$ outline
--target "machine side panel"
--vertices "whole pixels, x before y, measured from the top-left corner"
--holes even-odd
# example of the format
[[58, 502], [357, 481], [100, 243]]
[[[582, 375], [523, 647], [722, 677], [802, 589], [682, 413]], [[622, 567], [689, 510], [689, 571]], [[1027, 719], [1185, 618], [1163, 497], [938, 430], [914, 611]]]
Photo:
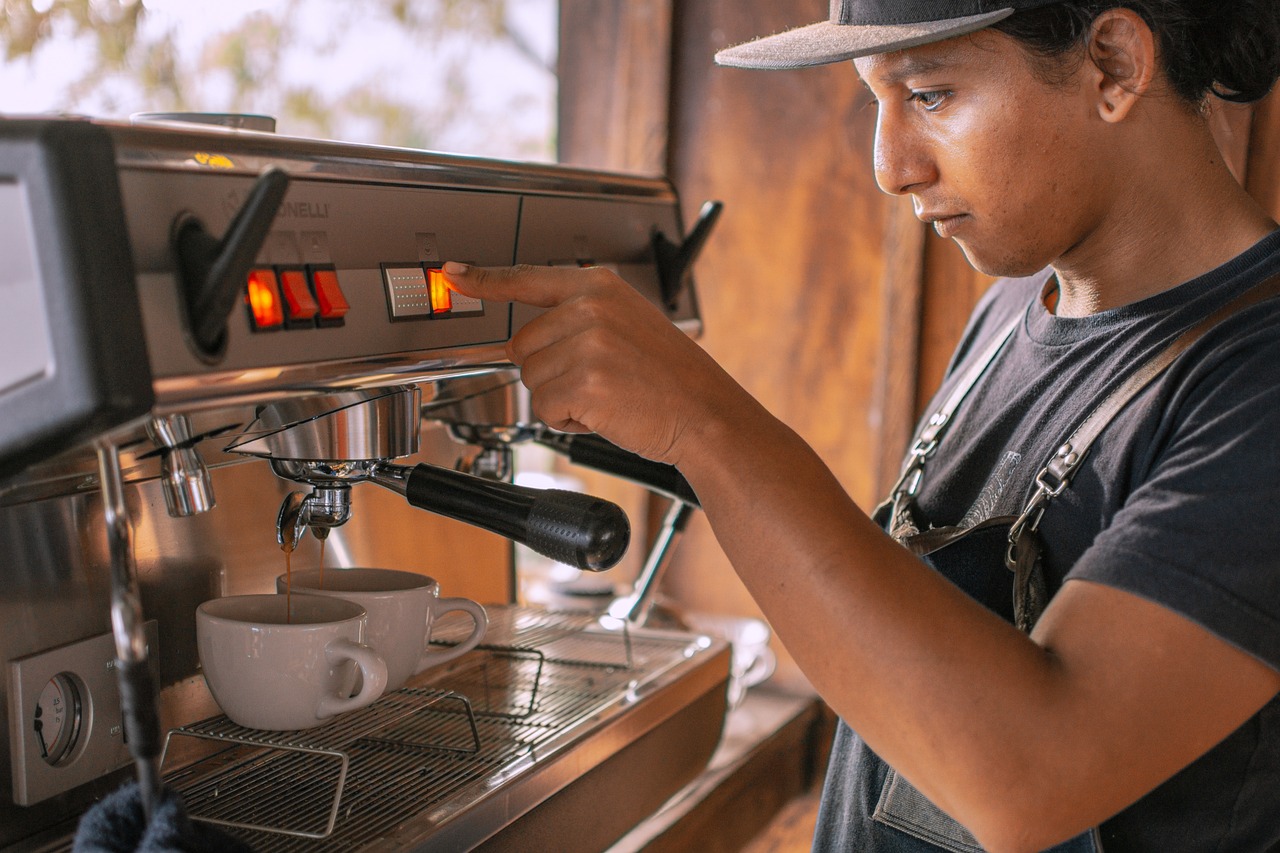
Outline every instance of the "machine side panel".
[[129, 246], [114, 169], [114, 150], [106, 132], [85, 122], [13, 121], [0, 124], [0, 231], [4, 232], [0, 281], [6, 334], [1, 342], [5, 366], [0, 374], [0, 476], [10, 475], [63, 448], [113, 428], [149, 410], [153, 401], [144, 340], [140, 327]]

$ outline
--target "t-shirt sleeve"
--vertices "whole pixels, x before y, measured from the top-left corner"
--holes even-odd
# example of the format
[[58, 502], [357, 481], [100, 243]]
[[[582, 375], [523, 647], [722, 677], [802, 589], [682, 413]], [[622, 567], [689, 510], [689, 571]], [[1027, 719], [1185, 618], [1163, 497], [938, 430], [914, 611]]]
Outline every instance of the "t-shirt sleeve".
[[1066, 579], [1085, 579], [1127, 590], [1180, 613], [1236, 646], [1280, 670], [1280, 458], [1280, 337], [1270, 323], [1249, 333], [1230, 336], [1207, 367], [1190, 370], [1180, 392], [1172, 396], [1141, 480], [1112, 520], [1072, 568]]

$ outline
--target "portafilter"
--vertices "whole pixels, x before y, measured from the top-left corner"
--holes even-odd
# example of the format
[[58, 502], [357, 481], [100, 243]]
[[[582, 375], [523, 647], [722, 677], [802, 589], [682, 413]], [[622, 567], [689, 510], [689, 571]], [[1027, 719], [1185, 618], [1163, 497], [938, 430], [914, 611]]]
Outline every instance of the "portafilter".
[[404, 496], [410, 505], [497, 533], [552, 559], [588, 571], [602, 571], [618, 563], [629, 544], [630, 526], [623, 509], [608, 501], [578, 492], [535, 489], [484, 478], [425, 463], [407, 467], [390, 461], [417, 452], [421, 392], [415, 385], [334, 392], [278, 401], [258, 409], [256, 420], [225, 448], [230, 452], [267, 459], [277, 476], [311, 486], [311, 493], [293, 492], [285, 498], [277, 518], [277, 536], [283, 548], [291, 549], [309, 528], [319, 539], [351, 518], [351, 485], [372, 482]]

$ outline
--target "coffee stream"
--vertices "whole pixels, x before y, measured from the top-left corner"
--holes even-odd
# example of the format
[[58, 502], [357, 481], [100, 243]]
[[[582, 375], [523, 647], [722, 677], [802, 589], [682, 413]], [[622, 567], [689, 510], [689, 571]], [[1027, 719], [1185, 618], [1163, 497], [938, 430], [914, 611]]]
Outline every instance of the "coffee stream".
[[292, 619], [291, 590], [291, 557], [293, 549], [293, 542], [286, 540], [286, 542], [281, 544], [281, 548], [285, 555], [286, 571], [286, 622], [291, 625]]
[[[291, 559], [295, 544], [286, 537], [286, 541], [280, 545], [285, 557], [286, 571], [286, 624], [292, 624], [291, 585]], [[324, 560], [326, 539], [320, 539], [320, 552], [318, 588], [324, 589]]]

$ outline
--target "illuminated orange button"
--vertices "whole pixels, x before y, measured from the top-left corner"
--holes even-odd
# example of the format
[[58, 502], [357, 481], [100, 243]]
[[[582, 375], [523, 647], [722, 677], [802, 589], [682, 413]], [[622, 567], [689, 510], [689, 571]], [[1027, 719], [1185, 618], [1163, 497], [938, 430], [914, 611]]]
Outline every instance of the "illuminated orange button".
[[315, 295], [319, 305], [319, 317], [323, 320], [339, 321], [343, 319], [349, 310], [349, 305], [339, 284], [336, 271], [332, 269], [312, 269], [312, 276]]
[[302, 269], [285, 269], [280, 271], [279, 279], [284, 299], [284, 306], [287, 318], [291, 321], [312, 321], [320, 309], [308, 285], [305, 273]]
[[452, 309], [452, 291], [441, 269], [429, 268], [426, 271], [433, 314], [440, 314], [449, 313]]
[[282, 327], [284, 320], [283, 309], [275, 273], [268, 269], [256, 269], [249, 272], [248, 280], [247, 301], [249, 305], [255, 330], [267, 330]]

